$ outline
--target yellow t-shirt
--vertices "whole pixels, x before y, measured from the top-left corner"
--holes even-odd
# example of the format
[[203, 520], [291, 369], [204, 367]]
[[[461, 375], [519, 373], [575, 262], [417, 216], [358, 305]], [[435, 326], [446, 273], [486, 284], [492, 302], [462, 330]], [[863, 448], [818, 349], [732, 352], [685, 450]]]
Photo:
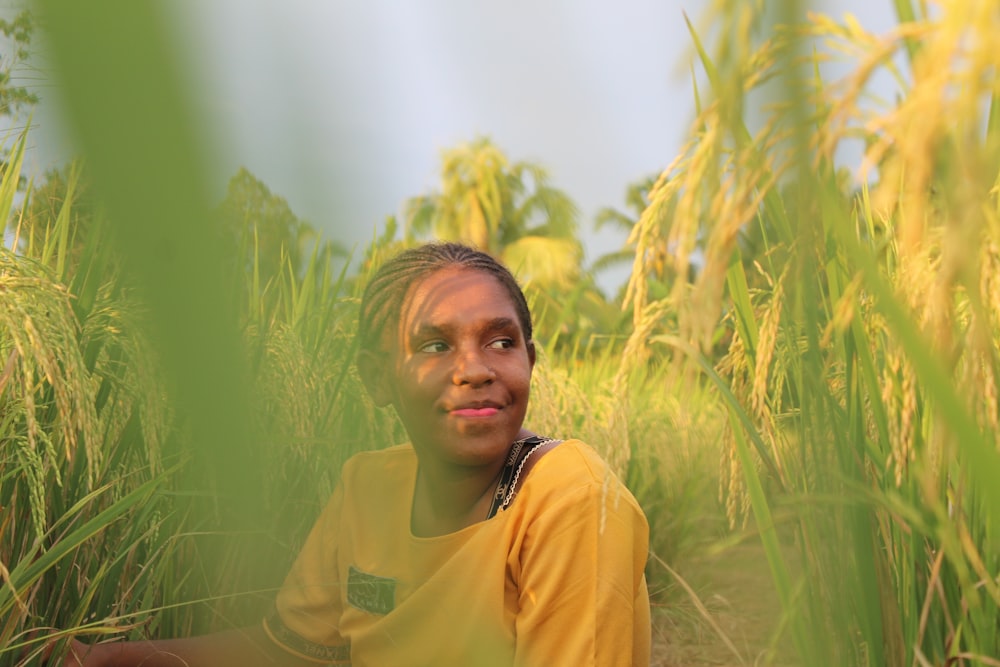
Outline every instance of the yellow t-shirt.
[[323, 663], [378, 667], [459, 666], [618, 666], [649, 665], [650, 613], [644, 571], [648, 547], [648, 524], [636, 501], [589, 445], [569, 439], [539, 458], [511, 504], [491, 518], [444, 536], [417, 538], [410, 532], [411, 504], [418, 460], [409, 444], [354, 456], [344, 467], [341, 483], [317, 522], [278, 595], [275, 614], [264, 622], [268, 634], [289, 652]]

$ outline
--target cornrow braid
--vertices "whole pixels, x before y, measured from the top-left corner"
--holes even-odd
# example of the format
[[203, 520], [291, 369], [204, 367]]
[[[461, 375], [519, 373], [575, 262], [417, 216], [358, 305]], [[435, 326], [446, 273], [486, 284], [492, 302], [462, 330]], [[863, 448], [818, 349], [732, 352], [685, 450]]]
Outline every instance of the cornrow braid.
[[462, 244], [450, 243], [431, 243], [405, 250], [382, 265], [365, 288], [360, 308], [358, 334], [360, 350], [376, 351], [382, 339], [382, 334], [391, 318], [398, 318], [402, 310], [403, 302], [410, 288], [429, 275], [444, 268], [455, 267], [485, 272], [495, 277], [508, 293], [515, 307], [525, 340], [532, 340], [532, 326], [530, 312], [524, 295], [510, 271], [490, 255]]

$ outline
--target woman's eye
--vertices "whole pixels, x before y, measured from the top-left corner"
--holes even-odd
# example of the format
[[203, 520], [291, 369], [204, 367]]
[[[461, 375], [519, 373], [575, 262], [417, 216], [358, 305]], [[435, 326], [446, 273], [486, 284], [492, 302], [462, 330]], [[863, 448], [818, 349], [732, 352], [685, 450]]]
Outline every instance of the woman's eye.
[[513, 339], [507, 338], [502, 338], [491, 342], [488, 347], [492, 349], [508, 349], [513, 347], [514, 343]]
[[420, 346], [419, 351], [427, 353], [438, 353], [446, 351], [448, 350], [447, 344], [441, 341], [433, 341]]

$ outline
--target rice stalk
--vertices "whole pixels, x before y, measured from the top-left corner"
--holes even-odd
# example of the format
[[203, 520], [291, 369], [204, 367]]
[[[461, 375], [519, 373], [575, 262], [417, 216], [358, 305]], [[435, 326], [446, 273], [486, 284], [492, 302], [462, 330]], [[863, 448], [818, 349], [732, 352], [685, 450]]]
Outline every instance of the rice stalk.
[[[101, 453], [97, 446], [97, 417], [94, 407], [94, 388], [88, 381], [88, 374], [77, 344], [78, 328], [66, 289], [52, 280], [40, 265], [16, 256], [5, 248], [0, 248], [0, 328], [4, 333], [0, 343], [11, 368], [6, 392], [24, 405], [24, 433], [28, 444], [32, 449], [45, 451], [48, 465], [60, 467], [58, 456], [70, 461], [79, 453], [86, 457], [89, 484], [93, 484], [95, 469], [100, 465]], [[59, 441], [55, 442], [42, 438], [40, 422], [48, 422], [42, 414], [49, 411], [56, 415], [55, 425], [58, 430]], [[60, 451], [57, 456], [54, 448], [58, 443]]]
[[[996, 146], [983, 135], [985, 102], [997, 99], [997, 50], [987, 47], [1000, 25], [996, 3], [970, 2], [906, 22], [882, 37], [871, 34], [849, 18], [842, 24], [820, 15], [781, 27], [758, 48], [747, 7], [721, 20], [720, 44], [713, 58], [695, 36], [694, 40], [717, 99], [704, 104], [691, 133], [702, 142], [688, 145], [662, 178], [676, 202], [672, 231], [687, 230], [673, 248], [701, 247], [705, 262], [692, 286], [674, 286], [693, 299], [677, 299], [677, 329], [636, 332], [647, 343], [675, 336], [689, 349], [705, 351], [720, 321], [730, 333], [730, 346], [716, 367], [724, 378], [732, 422], [721, 476], [731, 521], [748, 502], [760, 530], [771, 530], [770, 507], [790, 491], [800, 504], [794, 533], [808, 579], [801, 597], [792, 596], [777, 548], [772, 566], [802, 659], [811, 664], [904, 664], [997, 652], [997, 497], [988, 481], [1000, 473], [996, 449], [998, 342], [996, 295]], [[831, 48], [816, 50], [812, 83], [792, 88], [749, 127], [747, 104], [756, 88], [774, 80], [803, 81], [803, 38]], [[856, 190], [833, 165], [840, 144], [860, 136], [869, 146], [858, 177], [878, 179]], [[830, 52], [856, 60], [852, 74], [834, 86], [823, 84], [820, 65]], [[903, 92], [896, 102], [871, 102], [870, 83], [881, 72], [889, 72]], [[749, 235], [759, 238], [760, 256], [743, 259]], [[835, 496], [846, 500], [822, 513], [809, 507]], [[777, 484], [769, 497], [759, 479], [764, 470]]]

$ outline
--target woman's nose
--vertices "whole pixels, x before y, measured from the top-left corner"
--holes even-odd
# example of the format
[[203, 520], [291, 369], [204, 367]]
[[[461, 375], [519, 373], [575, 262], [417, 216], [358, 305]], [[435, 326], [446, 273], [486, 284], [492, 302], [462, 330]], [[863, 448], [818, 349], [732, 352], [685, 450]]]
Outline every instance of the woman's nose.
[[486, 363], [481, 350], [469, 350], [458, 353], [453, 375], [453, 382], [457, 385], [470, 384], [476, 386], [491, 383], [495, 378], [495, 374], [492, 368]]

